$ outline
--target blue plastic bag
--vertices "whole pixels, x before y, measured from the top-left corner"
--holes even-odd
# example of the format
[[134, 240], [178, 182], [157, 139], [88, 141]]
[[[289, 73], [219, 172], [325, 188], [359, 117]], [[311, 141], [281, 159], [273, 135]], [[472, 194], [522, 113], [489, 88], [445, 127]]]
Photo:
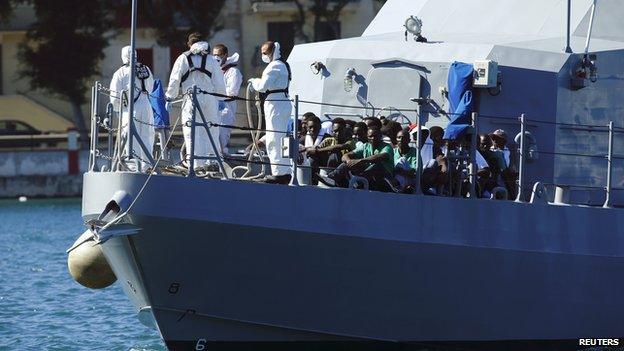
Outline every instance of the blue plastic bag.
[[166, 102], [164, 91], [160, 79], [156, 79], [154, 83], [153, 91], [149, 96], [149, 101], [152, 108], [153, 113], [154, 123], [157, 129], [164, 129], [169, 128], [170, 124], [169, 113], [166, 107], [167, 100]]

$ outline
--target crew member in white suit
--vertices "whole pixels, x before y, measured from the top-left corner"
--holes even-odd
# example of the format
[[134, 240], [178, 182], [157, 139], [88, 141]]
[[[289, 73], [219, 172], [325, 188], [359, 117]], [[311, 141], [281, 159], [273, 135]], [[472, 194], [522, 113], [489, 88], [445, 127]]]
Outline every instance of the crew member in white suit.
[[290, 181], [290, 173], [289, 160], [284, 158], [282, 154], [282, 139], [286, 134], [270, 131], [286, 131], [290, 117], [291, 119], [292, 105], [289, 96], [288, 89], [292, 76], [290, 68], [287, 62], [281, 58], [280, 43], [268, 41], [261, 46], [262, 60], [268, 64], [263, 73], [261, 78], [253, 78], [249, 80], [254, 90], [261, 93], [261, 99], [264, 99], [264, 109], [267, 133], [266, 134], [266, 145], [267, 151], [271, 165], [272, 176], [267, 177], [266, 181], [270, 183], [278, 183], [285, 184]]
[[[152, 155], [154, 139], [153, 115], [148, 96], [153, 90], [154, 81], [152, 73], [149, 67], [137, 62], [135, 66], [136, 70], [134, 85], [134, 125], [139, 137], [145, 146], [150, 156]], [[121, 96], [122, 110], [122, 135], [126, 142], [126, 146], [124, 150], [124, 155], [128, 156], [129, 150], [128, 136], [130, 131], [128, 104], [129, 100], [129, 89], [131, 70], [130, 64], [132, 51], [130, 46], [125, 46], [121, 52], [121, 57], [123, 65], [114, 73], [110, 84], [111, 96], [110, 101], [113, 105], [115, 109], [119, 112], [119, 99]], [[148, 158], [145, 151], [141, 147], [138, 140], [133, 139], [132, 146], [132, 152], [134, 157], [138, 157], [141, 162], [142, 171], [146, 171], [149, 165], [145, 162]]]
[[[238, 96], [243, 80], [243, 76], [241, 72], [238, 68], [239, 54], [235, 53], [230, 57], [228, 47], [222, 44], [214, 45], [213, 52], [214, 56], [221, 66], [225, 81], [226, 95], [233, 97]], [[227, 125], [234, 125], [236, 117], [237, 105], [237, 101], [232, 98], [227, 98], [218, 104], [221, 117], [221, 123]], [[224, 154], [228, 154], [228, 144], [230, 139], [231, 129], [227, 128], [221, 127], [219, 131], [220, 141], [221, 147]]]
[[[223, 74], [220, 65], [211, 54], [209, 44], [203, 40], [200, 33], [192, 33], [188, 38], [189, 51], [183, 53], [176, 60], [172, 69], [167, 90], [165, 94], [169, 101], [175, 99], [180, 93], [185, 94], [195, 85], [201, 90], [205, 92], [220, 94], [225, 94], [225, 86]], [[220, 116], [218, 112], [218, 103], [222, 98], [202, 93], [198, 93], [197, 98], [207, 122], [220, 123]], [[191, 129], [186, 123], [192, 119], [193, 104], [191, 95], [185, 95], [182, 106], [182, 113], [183, 131], [186, 149], [186, 159], [189, 160], [191, 149]], [[196, 126], [195, 131], [195, 139], [194, 152], [195, 156], [214, 156], [216, 153], [203, 126]], [[215, 160], [195, 160], [193, 167], [198, 168], [207, 165], [206, 170], [215, 171], [219, 169]], [[211, 128], [210, 130], [217, 153], [221, 150], [219, 142], [219, 128]], [[197, 110], [195, 121], [199, 123], [202, 122], [199, 112]]]

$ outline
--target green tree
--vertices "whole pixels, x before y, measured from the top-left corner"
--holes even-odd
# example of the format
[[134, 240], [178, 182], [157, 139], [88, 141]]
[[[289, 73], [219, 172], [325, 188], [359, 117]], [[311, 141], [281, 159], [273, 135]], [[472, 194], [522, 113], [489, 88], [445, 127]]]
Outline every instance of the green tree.
[[159, 45], [172, 47], [183, 48], [188, 34], [192, 32], [200, 32], [207, 38], [211, 38], [219, 28], [217, 20], [226, 0], [146, 0], [141, 2], [140, 11], [143, 15], [144, 20], [156, 31], [157, 41]]
[[103, 50], [107, 47], [114, 21], [114, 8], [111, 1], [99, 0], [66, 0], [60, 1], [38, 0], [29, 0], [36, 13], [36, 19], [27, 32], [25, 41], [20, 47], [18, 55], [21, 63], [19, 77], [29, 79], [31, 90], [40, 89], [68, 101], [71, 105], [73, 113], [73, 120], [80, 133], [83, 147], [88, 144], [87, 129], [81, 107], [85, 102], [92, 78], [99, 74], [98, 64], [104, 57]]

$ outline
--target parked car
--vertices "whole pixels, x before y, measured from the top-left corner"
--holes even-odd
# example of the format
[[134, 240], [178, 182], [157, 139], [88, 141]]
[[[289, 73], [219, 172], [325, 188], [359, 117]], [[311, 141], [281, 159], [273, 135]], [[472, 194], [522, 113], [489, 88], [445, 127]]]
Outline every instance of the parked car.
[[37, 147], [41, 146], [42, 142], [38, 140], [28, 139], [27, 136], [39, 135], [43, 134], [42, 132], [24, 122], [15, 120], [0, 120], [0, 136], [23, 136], [26, 138], [19, 140], [2, 140], [0, 137], [0, 147], [6, 148], [11, 147]]

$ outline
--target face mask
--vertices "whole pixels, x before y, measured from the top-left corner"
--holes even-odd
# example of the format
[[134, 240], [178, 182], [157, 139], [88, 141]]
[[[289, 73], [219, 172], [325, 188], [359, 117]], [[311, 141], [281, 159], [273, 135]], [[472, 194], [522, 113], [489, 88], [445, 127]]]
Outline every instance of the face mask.
[[215, 55], [213, 56], [215, 60], [219, 63], [221, 63], [221, 59], [220, 56]]
[[266, 63], [270, 63], [271, 61], [271, 60], [268, 55], [264, 55], [263, 53], [262, 57], [262, 61]]

